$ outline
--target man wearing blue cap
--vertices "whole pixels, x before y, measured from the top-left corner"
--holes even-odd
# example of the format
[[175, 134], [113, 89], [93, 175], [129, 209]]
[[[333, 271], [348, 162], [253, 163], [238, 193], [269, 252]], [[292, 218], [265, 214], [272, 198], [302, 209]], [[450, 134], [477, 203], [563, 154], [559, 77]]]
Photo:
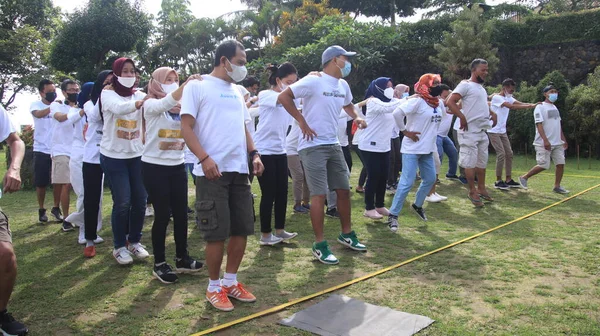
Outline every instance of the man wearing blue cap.
[[[356, 56], [356, 52], [349, 52], [339, 46], [331, 46], [322, 53], [323, 70], [319, 76], [307, 76], [281, 93], [278, 100], [299, 124], [303, 134], [298, 147], [300, 157], [305, 171], [307, 183], [311, 194], [311, 219], [316, 239], [312, 251], [314, 256], [321, 262], [327, 264], [338, 264], [338, 259], [332, 254], [324, 235], [324, 203], [329, 190], [335, 190], [338, 198], [337, 205], [341, 223], [342, 231], [337, 240], [343, 245], [357, 251], [366, 251], [366, 246], [360, 243], [351, 227], [349, 173], [337, 135], [338, 121], [340, 110], [344, 109], [348, 115], [354, 119], [360, 128], [366, 128], [366, 122], [359, 118], [352, 104], [352, 94], [348, 84], [343, 78], [349, 75], [351, 68], [350, 57]], [[294, 102], [298, 98], [303, 98], [303, 113], [298, 110]]]

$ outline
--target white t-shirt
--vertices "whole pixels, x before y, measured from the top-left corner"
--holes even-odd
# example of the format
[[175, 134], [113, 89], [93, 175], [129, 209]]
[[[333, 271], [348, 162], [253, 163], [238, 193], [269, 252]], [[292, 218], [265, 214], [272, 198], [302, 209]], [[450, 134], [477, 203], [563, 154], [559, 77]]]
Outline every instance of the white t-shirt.
[[290, 86], [295, 98], [303, 98], [303, 115], [308, 125], [317, 135], [313, 140], [301, 138], [299, 141], [299, 146], [298, 150], [321, 145], [339, 144], [338, 137], [338, 122], [340, 111], [343, 107], [351, 104], [353, 97], [350, 89], [346, 81], [321, 73], [321, 77], [308, 75], [296, 83]]
[[[365, 129], [360, 128], [356, 128], [355, 134], [353, 136], [352, 145], [357, 146], [359, 145], [361, 139]], [[358, 107], [357, 103], [354, 106], [355, 110], [360, 118], [365, 119], [366, 119], [365, 116], [362, 111], [362, 108]]]
[[184, 163], [187, 164], [197, 164], [199, 160], [196, 157], [186, 145], [184, 148]]
[[277, 155], [286, 154], [286, 133], [289, 126], [291, 117], [282, 105], [277, 102], [279, 93], [272, 90], [264, 90], [259, 93], [258, 97], [259, 114], [260, 120], [253, 138], [256, 148], [262, 155]]
[[136, 91], [132, 96], [126, 97], [120, 96], [115, 91], [104, 89], [101, 95], [102, 110], [104, 118], [103, 133], [100, 146], [100, 153], [108, 157], [115, 159], [129, 159], [142, 156], [144, 146], [142, 142], [142, 111], [135, 108], [135, 102], [139, 100], [143, 100], [145, 96], [144, 92]]
[[502, 106], [505, 102], [512, 104], [516, 101], [513, 97], [508, 98], [499, 94], [493, 96], [491, 103], [491, 110], [497, 114], [497, 125], [488, 131], [488, 133], [492, 133], [501, 134], [507, 133], [506, 126], [510, 110], [508, 107]]
[[[245, 124], [251, 119], [240, 91], [233, 84], [209, 75], [204, 75], [202, 81], [192, 81], [185, 86], [181, 103], [181, 115], [189, 115], [195, 118], [194, 132], [206, 152], [217, 164], [220, 172], [237, 172], [243, 174], [248, 174], [248, 157]], [[201, 165], [196, 165], [194, 171], [195, 176], [205, 176]]]
[[390, 151], [391, 149], [390, 135], [396, 123], [392, 114], [398, 106], [400, 106], [404, 101], [397, 99], [393, 99], [389, 102], [383, 102], [377, 98], [373, 97], [366, 102], [367, 111], [366, 114], [366, 121], [368, 126], [362, 133], [361, 139], [359, 141], [359, 150], [364, 151], [383, 153]]
[[85, 140], [83, 162], [93, 164], [100, 164], [100, 144], [103, 133], [103, 122], [100, 116], [98, 105], [94, 105], [91, 100], [84, 104], [84, 109], [88, 125], [85, 135]]
[[173, 116], [167, 112], [179, 103], [173, 98], [171, 92], [162, 99], [149, 99], [145, 101], [143, 108], [143, 113], [145, 121], [145, 143], [143, 153], [141, 160], [147, 163], [166, 166], [174, 166], [184, 164], [184, 154], [183, 150], [185, 145], [181, 130], [181, 120], [179, 115]]
[[[63, 155], [67, 156], [71, 156], [71, 148], [73, 143], [74, 123], [79, 115], [77, 113], [77, 117], [72, 114], [71, 118], [61, 122], [53, 118], [53, 134], [51, 144], [51, 156], [54, 157]], [[50, 106], [53, 117], [57, 113], [63, 113], [68, 115], [71, 107], [62, 103], [54, 102]]]
[[7, 139], [10, 134], [16, 132], [16, 129], [15, 129], [13, 124], [10, 119], [10, 117], [7, 111], [0, 105], [0, 142], [1, 142]]
[[52, 133], [54, 124], [53, 123], [52, 112], [42, 118], [38, 118], [33, 115], [33, 112], [46, 109], [51, 105], [47, 105], [40, 100], [33, 102], [30, 106], [30, 113], [32, 114], [34, 121], [34, 142], [33, 151], [47, 154], [51, 154], [51, 149]]
[[290, 131], [286, 138], [286, 152], [288, 156], [293, 155], [298, 155], [298, 146], [300, 137], [302, 137], [302, 132], [298, 123], [295, 119], [293, 119], [291, 125], [292, 126]]
[[411, 98], [399, 106], [394, 113], [395, 114], [401, 111], [406, 117], [406, 130], [413, 132], [420, 132], [418, 136], [419, 140], [415, 142], [407, 136], [403, 137], [401, 153], [406, 154], [428, 154], [433, 152], [437, 152], [437, 147], [436, 143], [439, 125], [443, 116], [443, 112], [439, 105], [436, 109], [427, 104], [425, 100], [421, 98]]
[[[556, 106], [552, 104], [544, 102], [544, 103], [537, 105], [534, 111], [535, 124], [542, 123], [545, 135], [552, 146], [555, 146], [564, 144], [561, 137], [561, 119], [560, 114]], [[536, 136], [533, 144], [539, 146], [543, 146], [543, 141], [536, 127]]]
[[84, 153], [84, 149], [85, 141], [83, 132], [85, 124], [85, 119], [80, 114], [80, 107], [71, 107], [68, 113], [68, 121], [73, 123], [73, 140], [71, 148], [71, 160], [75, 159], [81, 161]]
[[438, 135], [443, 137], [447, 137], [452, 124], [453, 115], [448, 113], [448, 110], [443, 101], [443, 100], [440, 99], [440, 107], [442, 110], [442, 120], [440, 123], [438, 130]]
[[338, 123], [338, 139], [341, 147], [345, 147], [349, 145], [349, 139], [347, 131], [348, 122], [352, 120], [353, 120], [343, 109], [342, 110], [339, 116]]
[[[462, 110], [467, 120], [467, 132], [472, 133], [476, 133], [491, 128], [490, 119], [490, 110], [487, 99], [488, 97], [487, 92], [484, 87], [480, 84], [469, 80], [465, 80], [460, 83], [453, 92], [462, 95]], [[459, 132], [464, 132], [463, 130], [459, 130]]]

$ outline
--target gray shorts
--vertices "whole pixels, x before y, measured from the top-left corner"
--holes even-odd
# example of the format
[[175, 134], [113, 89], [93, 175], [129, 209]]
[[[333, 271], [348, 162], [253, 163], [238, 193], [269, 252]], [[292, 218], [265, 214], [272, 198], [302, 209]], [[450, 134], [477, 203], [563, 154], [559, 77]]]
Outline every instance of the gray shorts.
[[249, 236], [254, 234], [254, 209], [250, 183], [247, 174], [224, 172], [221, 178], [211, 181], [203, 176], [198, 176], [196, 182], [196, 201], [195, 206], [197, 214], [197, 226], [204, 236], [205, 241], [223, 241], [227, 239], [231, 236]]
[[5, 242], [12, 243], [12, 239], [11, 232], [9, 227], [8, 220], [7, 216], [0, 210], [0, 242]]
[[349, 170], [344, 157], [343, 152], [339, 144], [333, 145], [322, 145], [306, 148], [299, 151], [299, 153], [304, 169], [307, 182], [311, 196], [322, 196], [327, 195], [330, 190], [349, 190]]

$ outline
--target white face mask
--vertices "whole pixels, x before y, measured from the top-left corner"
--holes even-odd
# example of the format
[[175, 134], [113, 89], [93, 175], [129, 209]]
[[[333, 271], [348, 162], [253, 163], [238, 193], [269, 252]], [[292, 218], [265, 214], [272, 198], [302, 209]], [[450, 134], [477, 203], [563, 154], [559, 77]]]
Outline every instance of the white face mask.
[[232, 70], [233, 71], [228, 71], [226, 67], [226, 71], [229, 77], [235, 82], [240, 82], [246, 78], [248, 72], [246, 66], [238, 66], [233, 64], [228, 60], [231, 66]]
[[117, 79], [120, 84], [127, 88], [131, 88], [134, 86], [136, 79], [135, 77], [125, 77], [117, 76]]
[[172, 93], [173, 92], [179, 88], [179, 84], [175, 82], [174, 83], [168, 84], [160, 84], [163, 90], [166, 94]]
[[408, 98], [409, 97], [409, 93], [408, 92], [404, 92], [402, 95], [402, 98]]
[[289, 86], [285, 84], [282, 81], [279, 86], [279, 88], [282, 92], [286, 90]]
[[394, 89], [392, 88], [386, 88], [384, 91], [384, 96], [389, 99], [391, 100], [393, 98], [394, 94]]

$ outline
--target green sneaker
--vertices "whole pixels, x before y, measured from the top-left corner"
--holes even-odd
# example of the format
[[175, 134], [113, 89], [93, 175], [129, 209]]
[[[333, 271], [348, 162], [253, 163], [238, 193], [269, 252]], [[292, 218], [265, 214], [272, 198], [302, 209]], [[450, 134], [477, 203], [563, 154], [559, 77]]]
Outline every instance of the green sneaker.
[[365, 251], [368, 249], [367, 248], [364, 244], [360, 243], [354, 231], [352, 231], [348, 234], [340, 234], [337, 240], [341, 244], [350, 248], [356, 251]]
[[325, 264], [332, 265], [338, 264], [339, 260], [332, 254], [329, 248], [327, 241], [324, 241], [319, 243], [313, 243], [312, 253], [319, 261]]

